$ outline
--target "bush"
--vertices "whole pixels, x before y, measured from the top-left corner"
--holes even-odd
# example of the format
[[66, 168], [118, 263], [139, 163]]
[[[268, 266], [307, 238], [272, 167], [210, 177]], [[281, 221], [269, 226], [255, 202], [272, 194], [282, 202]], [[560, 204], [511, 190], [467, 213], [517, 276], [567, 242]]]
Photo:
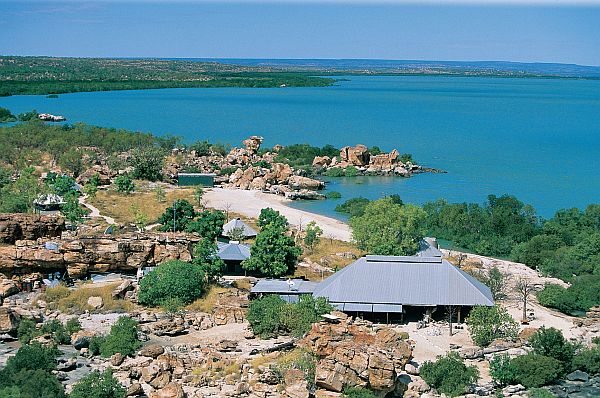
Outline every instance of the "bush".
[[119, 176], [115, 179], [115, 183], [117, 192], [128, 194], [132, 193], [135, 189], [135, 185], [132, 179], [129, 175], [125, 174]]
[[36, 326], [36, 322], [30, 319], [22, 319], [17, 330], [17, 336], [19, 341], [23, 344], [28, 344], [32, 339], [38, 335], [38, 332]]
[[[55, 375], [43, 370], [22, 370], [17, 373], [12, 375], [6, 379], [0, 379], [0, 385], [6, 385], [5, 389], [0, 386], [0, 397], [5, 398], [65, 398], [64, 388]], [[8, 395], [3, 395], [8, 391]]]
[[159, 229], [163, 231], [173, 231], [174, 225], [176, 231], [184, 231], [193, 220], [196, 214], [192, 204], [189, 201], [182, 199], [175, 201], [172, 206], [167, 208], [158, 221], [163, 226]]
[[528, 391], [528, 394], [529, 398], [555, 398], [556, 396], [549, 391], [542, 388], [533, 388]]
[[69, 397], [72, 398], [124, 398], [126, 395], [126, 391], [113, 376], [111, 370], [107, 370], [102, 373], [95, 371], [89, 374], [74, 384], [73, 389]]
[[456, 396], [464, 394], [467, 386], [477, 381], [479, 374], [478, 369], [474, 366], [466, 366], [458, 354], [453, 351], [444, 356], [439, 357], [435, 362], [427, 361], [420, 367], [420, 375], [429, 385], [433, 387], [439, 392], [452, 396]]
[[199, 268], [191, 264], [176, 260], [172, 260], [159, 265], [156, 269], [152, 271], [141, 280], [138, 296], [139, 303], [143, 305], [156, 306], [162, 305], [165, 300], [172, 299], [178, 299], [184, 304], [189, 304], [202, 295], [205, 281], [205, 275]]
[[516, 370], [515, 366], [511, 362], [511, 357], [507, 354], [500, 354], [494, 356], [490, 362], [490, 375], [497, 384], [501, 386], [506, 386], [514, 382], [516, 375]]
[[324, 298], [319, 298], [315, 299], [310, 295], [302, 295], [297, 303], [287, 303], [276, 295], [269, 295], [262, 298], [252, 301], [249, 306], [247, 318], [255, 334], [265, 338], [274, 337], [281, 334], [290, 334], [296, 337], [300, 337], [310, 330], [311, 325], [319, 320], [320, 316], [331, 311], [333, 309]]
[[342, 197], [341, 193], [336, 191], [330, 191], [326, 193], [326, 198], [329, 199], [338, 199]]
[[562, 370], [562, 366], [561, 362], [553, 358], [531, 353], [530, 354], [519, 356], [511, 360], [511, 364], [515, 367], [515, 381], [521, 384], [527, 388], [541, 387], [550, 383], [558, 378]]
[[533, 349], [534, 354], [540, 355], [553, 358], [561, 362], [564, 373], [565, 372], [570, 370], [574, 355], [577, 347], [573, 344], [565, 340], [562, 332], [554, 328], [546, 328], [543, 326], [528, 340]]
[[342, 396], [345, 398], [377, 398], [377, 395], [370, 390], [364, 388], [356, 387], [345, 387], [342, 392]]
[[345, 169], [344, 174], [347, 177], [356, 177], [358, 174], [358, 169], [355, 167], [353, 166], [349, 166]]
[[123, 356], [132, 355], [141, 345], [137, 335], [137, 322], [134, 320], [126, 316], [121, 316], [112, 327], [109, 335], [99, 341], [100, 343], [99, 352], [104, 357], [110, 357], [117, 353], [121, 353]]
[[302, 251], [301, 248], [297, 247], [293, 238], [285, 234], [286, 230], [281, 225], [284, 219], [287, 224], [285, 217], [281, 219], [276, 218], [264, 226], [257, 236], [255, 243], [251, 248], [251, 257], [242, 262], [242, 267], [246, 270], [255, 272], [268, 277], [278, 277], [284, 275], [293, 273], [297, 261]]
[[497, 305], [492, 307], [477, 306], [472, 309], [466, 321], [473, 341], [479, 346], [484, 347], [488, 345], [494, 340], [499, 338], [512, 339], [516, 338], [518, 331], [518, 324], [506, 310]]
[[76, 318], [70, 318], [65, 325], [66, 332], [70, 335], [81, 330], [82, 329], [80, 321]]
[[573, 364], [573, 368], [581, 370], [591, 374], [596, 374], [600, 373], [600, 347], [594, 346], [595, 347], [583, 348], [574, 356], [572, 364]]
[[339, 167], [332, 167], [328, 169], [327, 169], [325, 173], [326, 176], [331, 177], [342, 177], [346, 175], [345, 170]]
[[193, 232], [198, 233], [201, 237], [214, 242], [223, 232], [223, 227], [226, 217], [222, 211], [218, 210], [210, 211], [211, 210], [206, 210], [198, 214], [198, 219], [189, 222], [185, 229], [188, 232]]
[[58, 344], [66, 344], [70, 342], [70, 334], [66, 330], [64, 325], [58, 320], [54, 319], [43, 324], [42, 325], [39, 331], [39, 335], [46, 334], [50, 334], [54, 342]]
[[148, 147], [146, 148], [140, 148], [133, 151], [131, 163], [134, 169], [133, 172], [133, 178], [141, 180], [155, 181], [163, 179], [161, 173], [164, 161], [165, 153], [161, 148], [153, 147]]
[[56, 359], [60, 353], [55, 347], [46, 347], [36, 343], [32, 344], [23, 345], [17, 352], [15, 356], [8, 359], [5, 368], [0, 371], [0, 381], [7, 375], [15, 374], [23, 370], [40, 370], [49, 372], [55, 369], [57, 364]]
[[311, 352], [301, 348], [297, 348], [285, 354], [279, 358], [274, 366], [274, 370], [278, 375], [281, 382], [283, 382], [285, 374], [288, 370], [295, 369], [303, 372], [305, 379], [308, 383], [309, 390], [315, 390], [315, 377], [317, 357]]
[[352, 217], [362, 216], [368, 203], [371, 202], [367, 199], [362, 197], [352, 198], [347, 200], [343, 203], [336, 206], [335, 209], [336, 212], [348, 214], [351, 218]]

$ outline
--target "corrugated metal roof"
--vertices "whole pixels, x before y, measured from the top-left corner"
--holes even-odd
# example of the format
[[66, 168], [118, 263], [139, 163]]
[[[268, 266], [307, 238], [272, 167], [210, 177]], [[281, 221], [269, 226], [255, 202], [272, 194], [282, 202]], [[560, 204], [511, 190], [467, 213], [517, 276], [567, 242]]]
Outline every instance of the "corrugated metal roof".
[[264, 294], [309, 294], [313, 292], [317, 286], [318, 282], [307, 281], [300, 279], [287, 280], [283, 279], [260, 279], [251, 289], [251, 293]]
[[230, 261], [242, 261], [250, 258], [250, 246], [245, 244], [231, 242], [227, 243], [218, 242], [218, 251], [217, 256], [223, 260]]
[[425, 240], [426, 239], [433, 239], [431, 238], [425, 238], [419, 242], [419, 249], [417, 253], [416, 252], [416, 256], [423, 257], [439, 257], [439, 258], [443, 257], [443, 253], [437, 248]]
[[494, 302], [489, 288], [442, 258], [420, 257], [367, 256], [360, 259], [321, 282], [313, 293], [317, 297], [327, 297], [331, 303], [363, 303], [409, 305], [463, 305], [470, 306], [479, 305], [492, 306]]
[[257, 235], [257, 232], [252, 228], [238, 218], [237, 218], [230, 221], [223, 226], [223, 236], [229, 236], [230, 230], [237, 228], [243, 228], [243, 232], [245, 237], [253, 237]]

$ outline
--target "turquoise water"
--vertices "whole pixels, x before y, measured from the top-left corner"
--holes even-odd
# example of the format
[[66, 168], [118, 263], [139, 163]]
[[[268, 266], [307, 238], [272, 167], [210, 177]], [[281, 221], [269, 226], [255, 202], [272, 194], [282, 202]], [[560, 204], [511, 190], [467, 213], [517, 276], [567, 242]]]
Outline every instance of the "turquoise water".
[[[531, 204], [543, 215], [549, 217], [559, 208], [584, 206], [600, 199], [600, 80], [520, 79], [467, 77], [395, 76], [350, 77], [333, 87], [315, 88], [235, 89], [175, 89], [61, 94], [57, 100], [40, 96], [20, 96], [0, 98], [0, 105], [18, 113], [33, 109], [66, 116], [70, 122], [83, 121], [87, 123], [183, 136], [186, 140], [205, 139], [237, 145], [242, 139], [251, 134], [264, 135], [267, 145], [305, 142], [315, 145], [333, 144], [339, 147], [359, 143], [411, 153], [421, 164], [446, 170], [449, 174], [422, 174], [409, 179], [378, 177], [346, 179], [330, 179], [329, 189], [341, 192], [344, 199], [359, 196], [373, 198], [397, 192], [407, 202], [420, 203], [442, 197], [452, 201], [484, 201], [487, 195], [510, 193]], [[338, 201], [298, 202], [295, 206], [330, 215], [336, 215], [333, 209]]]

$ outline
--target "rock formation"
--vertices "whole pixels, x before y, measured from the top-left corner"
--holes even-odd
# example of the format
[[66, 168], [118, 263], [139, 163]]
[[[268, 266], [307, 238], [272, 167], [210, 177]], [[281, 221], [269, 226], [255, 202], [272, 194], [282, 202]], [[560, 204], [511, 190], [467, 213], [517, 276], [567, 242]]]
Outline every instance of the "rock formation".
[[335, 313], [343, 320], [339, 323], [322, 322], [313, 324], [312, 329], [300, 344], [314, 352], [319, 358], [316, 369], [316, 384], [319, 388], [340, 393], [345, 386], [367, 387], [371, 389], [383, 392], [388, 392], [397, 388], [397, 377], [412, 357], [412, 350], [409, 344], [405, 341], [406, 335], [391, 328], [382, 328], [375, 332], [371, 331], [370, 323], [363, 321], [354, 321], [342, 313]]
[[167, 260], [178, 259], [189, 262], [194, 244], [198, 242], [199, 238], [192, 235], [179, 235], [174, 238], [169, 234], [164, 234], [146, 234], [142, 236], [134, 235], [72, 238], [56, 239], [51, 241], [56, 249], [49, 249], [46, 243], [50, 241], [46, 237], [35, 240], [18, 240], [13, 246], [0, 246], [0, 271], [9, 274], [22, 274], [34, 272], [45, 272], [49, 270], [67, 270], [71, 277], [79, 277], [91, 272], [120, 271], [133, 272], [140, 267], [157, 265]]
[[28, 214], [16, 214], [4, 213], [0, 215], [0, 243], [13, 244], [18, 240], [33, 240], [46, 237], [60, 237], [65, 228], [65, 223], [63, 218], [54, 216], [44, 216]]

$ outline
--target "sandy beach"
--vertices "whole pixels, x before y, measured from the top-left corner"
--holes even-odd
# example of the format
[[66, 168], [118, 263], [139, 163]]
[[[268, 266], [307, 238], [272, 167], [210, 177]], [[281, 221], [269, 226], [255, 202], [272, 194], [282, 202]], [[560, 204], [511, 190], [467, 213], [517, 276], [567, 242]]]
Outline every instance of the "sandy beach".
[[214, 188], [205, 193], [204, 198], [206, 206], [217, 209], [224, 209], [244, 215], [244, 216], [256, 218], [259, 216], [261, 209], [269, 207], [278, 211], [287, 218], [290, 224], [296, 227], [302, 226], [303, 229], [310, 221], [315, 221], [318, 226], [322, 228], [324, 237], [330, 237], [344, 241], [351, 241], [351, 232], [348, 225], [338, 220], [328, 217], [296, 209], [286, 206], [291, 201], [280, 196], [260, 192], [234, 189]]

